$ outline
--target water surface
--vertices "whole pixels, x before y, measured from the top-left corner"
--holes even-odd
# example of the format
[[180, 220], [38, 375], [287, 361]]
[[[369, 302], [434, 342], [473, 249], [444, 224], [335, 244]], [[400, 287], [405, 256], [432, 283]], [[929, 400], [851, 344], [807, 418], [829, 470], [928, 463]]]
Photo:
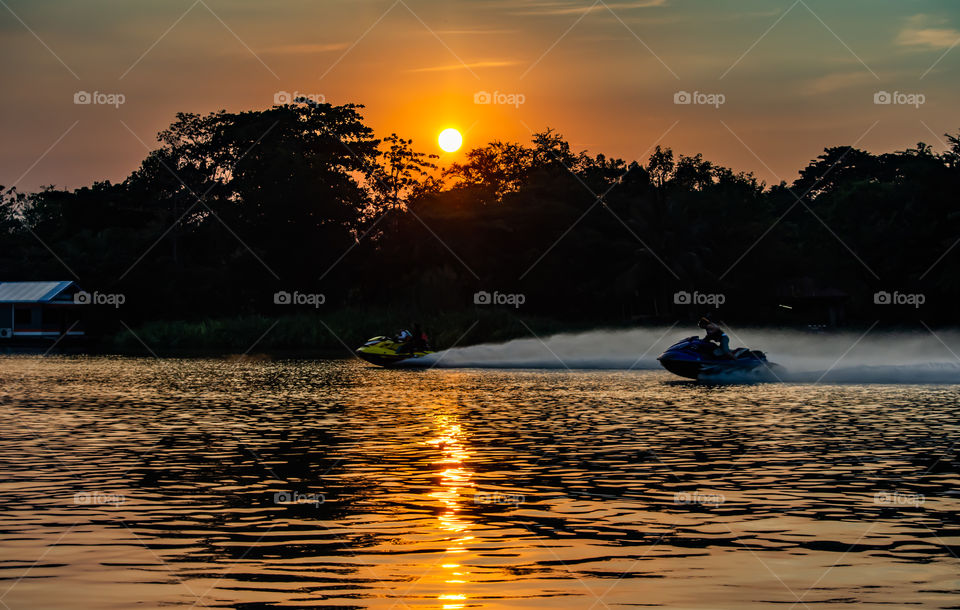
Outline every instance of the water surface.
[[682, 608], [820, 607], [827, 603], [858, 603], [867, 608], [960, 606], [960, 459], [957, 451], [960, 386], [783, 384], [707, 386], [680, 381], [661, 371], [480, 370], [476, 369], [384, 370], [353, 361], [245, 361], [12, 356], [0, 358], [0, 473], [0, 608], [226, 607], [231, 608], [556, 608], [657, 607]]

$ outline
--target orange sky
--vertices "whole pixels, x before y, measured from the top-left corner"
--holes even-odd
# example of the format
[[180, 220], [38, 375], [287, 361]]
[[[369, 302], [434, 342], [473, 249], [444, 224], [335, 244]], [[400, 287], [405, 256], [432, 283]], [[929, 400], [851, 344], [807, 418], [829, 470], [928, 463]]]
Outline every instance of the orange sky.
[[[30, 191], [48, 183], [75, 188], [101, 179], [122, 180], [137, 165], [176, 112], [268, 108], [279, 92], [314, 95], [332, 103], [363, 102], [368, 123], [382, 136], [395, 131], [426, 152], [440, 153], [435, 136], [447, 126], [465, 133], [465, 149], [495, 139], [527, 141], [531, 132], [553, 126], [580, 149], [631, 159], [644, 158], [657, 143], [755, 174], [768, 182], [794, 178], [797, 171], [826, 146], [853, 144], [878, 152], [905, 148], [922, 139], [942, 151], [943, 133], [959, 131], [960, 4], [951, 0], [915, 0], [907, 2], [800, 0], [470, 0], [329, 0], [323, 1], [181, 0], [165, 2], [91, 0], [86, 2], [8, 0], [0, 12], [0, 49], [4, 55], [3, 146], [0, 184]], [[123, 104], [74, 104], [76, 92], [123, 95]], [[894, 104], [875, 104], [876, 93], [887, 91]], [[674, 103], [681, 91], [696, 103]], [[443, 164], [459, 157], [444, 153]]]

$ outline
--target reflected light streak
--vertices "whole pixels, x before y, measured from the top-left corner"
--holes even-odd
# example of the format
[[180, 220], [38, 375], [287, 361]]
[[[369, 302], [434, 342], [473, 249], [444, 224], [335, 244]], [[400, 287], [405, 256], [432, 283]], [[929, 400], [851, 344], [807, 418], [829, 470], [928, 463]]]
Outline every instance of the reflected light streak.
[[[461, 490], [467, 487], [466, 494], [473, 486], [471, 480], [474, 472], [462, 466], [471, 456], [463, 444], [463, 432], [460, 425], [450, 415], [439, 415], [437, 424], [440, 431], [437, 437], [426, 442], [440, 449], [441, 457], [434, 464], [447, 466], [440, 474], [440, 489], [429, 495], [442, 504], [443, 509], [438, 518], [440, 529], [451, 534], [451, 542], [445, 550], [447, 554], [454, 555], [463, 554], [469, 550], [464, 545], [475, 538], [467, 534], [473, 521], [461, 516], [462, 505]], [[447, 585], [467, 585], [469, 571], [463, 571], [460, 563], [446, 563], [441, 566], [446, 571], [442, 581]], [[466, 602], [467, 596], [463, 593], [446, 593], [438, 596], [438, 602]], [[464, 603], [444, 603], [442, 607], [446, 609], [457, 609], [466, 607]]]

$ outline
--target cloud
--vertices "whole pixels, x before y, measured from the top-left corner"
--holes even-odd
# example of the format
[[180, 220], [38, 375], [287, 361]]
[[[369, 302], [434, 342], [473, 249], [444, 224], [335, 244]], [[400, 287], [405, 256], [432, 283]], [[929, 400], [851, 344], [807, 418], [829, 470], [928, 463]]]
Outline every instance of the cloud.
[[899, 34], [896, 41], [900, 46], [925, 47], [933, 49], [950, 49], [960, 41], [960, 31], [951, 28], [937, 27], [932, 26], [942, 24], [944, 20], [935, 20], [923, 14], [919, 14], [908, 19], [907, 25]]
[[345, 50], [349, 45], [346, 43], [331, 43], [327, 44], [299, 44], [281, 45], [264, 49], [263, 53], [292, 55], [297, 54], [310, 54], [331, 52]]
[[489, 68], [515, 66], [520, 63], [515, 60], [504, 60], [502, 61], [485, 61], [469, 63], [460, 63], [414, 69], [408, 70], [411, 72], [435, 72], [482, 68]]
[[437, 30], [436, 33], [441, 36], [478, 35], [498, 35], [515, 34], [519, 32], [517, 30], [503, 29], [451, 29], [447, 30]]
[[840, 90], [863, 85], [869, 83], [876, 82], [875, 78], [868, 72], [864, 70], [859, 70], [852, 72], [833, 73], [813, 80], [808, 83], [804, 90], [807, 94], [825, 94]]
[[621, 2], [599, 2], [585, 5], [573, 6], [568, 3], [558, 2], [539, 2], [531, 3], [528, 8], [512, 13], [516, 15], [576, 15], [598, 11], [605, 11], [609, 9], [615, 12], [619, 10], [628, 10], [642, 8], [649, 8], [666, 6], [669, 0], [633, 0]]

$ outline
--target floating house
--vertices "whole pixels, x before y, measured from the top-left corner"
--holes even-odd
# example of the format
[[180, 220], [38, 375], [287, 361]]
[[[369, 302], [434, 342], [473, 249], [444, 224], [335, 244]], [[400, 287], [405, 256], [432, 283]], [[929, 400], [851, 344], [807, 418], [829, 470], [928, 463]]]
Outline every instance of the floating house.
[[845, 302], [850, 298], [847, 293], [837, 288], [823, 286], [813, 277], [798, 277], [786, 280], [779, 285], [778, 294], [780, 301], [790, 307], [807, 322], [833, 327], [843, 323], [845, 316]]
[[0, 346], [13, 340], [36, 339], [56, 339], [66, 337], [83, 337], [84, 333], [80, 319], [83, 299], [75, 296], [82, 291], [73, 281], [31, 281], [29, 282], [0, 282]]

